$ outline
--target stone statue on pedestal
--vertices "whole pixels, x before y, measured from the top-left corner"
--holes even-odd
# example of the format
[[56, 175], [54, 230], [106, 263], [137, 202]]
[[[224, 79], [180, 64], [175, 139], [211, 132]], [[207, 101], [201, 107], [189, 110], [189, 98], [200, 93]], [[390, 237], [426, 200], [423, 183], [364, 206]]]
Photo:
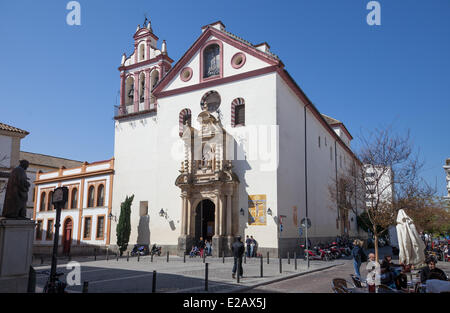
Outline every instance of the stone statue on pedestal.
[[12, 170], [11, 174], [8, 181], [3, 208], [2, 217], [17, 219], [27, 219], [26, 214], [26, 206], [28, 198], [28, 193], [30, 185], [26, 174], [26, 170], [29, 166], [29, 162], [25, 160], [21, 160], [19, 166]]

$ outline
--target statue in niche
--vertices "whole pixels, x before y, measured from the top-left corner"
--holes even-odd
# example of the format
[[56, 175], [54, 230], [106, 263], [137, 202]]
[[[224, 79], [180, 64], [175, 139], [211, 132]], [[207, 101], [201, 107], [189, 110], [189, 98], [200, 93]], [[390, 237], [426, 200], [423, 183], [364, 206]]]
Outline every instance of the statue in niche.
[[218, 45], [212, 45], [205, 49], [204, 54], [205, 59], [204, 76], [205, 78], [213, 76], [221, 74], [220, 73], [220, 65], [219, 61], [220, 55], [220, 49]]
[[26, 160], [21, 160], [19, 166], [12, 170], [11, 174], [8, 181], [5, 197], [3, 209], [2, 216], [7, 218], [22, 219], [27, 219], [26, 214], [26, 206], [28, 198], [28, 194], [30, 183], [26, 174], [26, 171], [30, 163]]

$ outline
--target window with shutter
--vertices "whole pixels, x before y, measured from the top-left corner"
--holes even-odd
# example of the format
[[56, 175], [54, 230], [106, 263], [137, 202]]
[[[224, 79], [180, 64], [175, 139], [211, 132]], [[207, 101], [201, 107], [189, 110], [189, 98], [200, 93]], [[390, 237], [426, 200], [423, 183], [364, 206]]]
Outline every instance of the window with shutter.
[[236, 106], [235, 111], [235, 125], [239, 125], [244, 126], [245, 124], [245, 105], [241, 104], [243, 105], [240, 105]]

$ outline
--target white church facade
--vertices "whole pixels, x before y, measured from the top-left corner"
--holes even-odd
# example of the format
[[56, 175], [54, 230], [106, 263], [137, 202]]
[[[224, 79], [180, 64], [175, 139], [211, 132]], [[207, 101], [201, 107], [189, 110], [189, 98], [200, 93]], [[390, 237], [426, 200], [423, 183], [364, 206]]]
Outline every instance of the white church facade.
[[[203, 27], [201, 35], [176, 63], [168, 56], [166, 42], [158, 49], [158, 37], [154, 34], [150, 24], [139, 26], [134, 36], [134, 53], [129, 56], [123, 55], [120, 68], [121, 86], [120, 106], [115, 115], [114, 182], [112, 197], [112, 216], [120, 216], [120, 203], [128, 196], [134, 195], [131, 213], [131, 232], [130, 243], [149, 244], [156, 243], [178, 255], [187, 252], [200, 237], [212, 239], [214, 255], [230, 254], [229, 248], [236, 235], [252, 235], [258, 241], [259, 251], [285, 255], [287, 251], [297, 251], [304, 234], [300, 228], [300, 221], [307, 215], [313, 224], [307, 232], [313, 242], [326, 241], [341, 235], [358, 236], [356, 217], [340, 214], [328, 191], [340, 171], [360, 164], [350, 148], [351, 135], [342, 123], [321, 114], [291, 77], [278, 57], [272, 53], [267, 43], [254, 45], [228, 32], [220, 21]], [[113, 246], [116, 240], [116, 223], [112, 222], [110, 240]]]

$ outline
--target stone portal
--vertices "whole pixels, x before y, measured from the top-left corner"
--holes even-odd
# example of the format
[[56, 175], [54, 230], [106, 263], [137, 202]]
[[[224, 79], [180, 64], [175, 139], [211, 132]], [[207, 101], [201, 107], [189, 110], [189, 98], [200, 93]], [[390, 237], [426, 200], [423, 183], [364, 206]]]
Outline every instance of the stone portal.
[[181, 189], [182, 209], [182, 217], [181, 234], [178, 241], [178, 254], [181, 256], [191, 250], [193, 244], [197, 242], [200, 236], [212, 238], [212, 253], [214, 257], [222, 256], [223, 252], [227, 256], [231, 255], [231, 246], [238, 231], [238, 189], [239, 181], [236, 174], [232, 170], [232, 157], [226, 157], [235, 154], [227, 147], [233, 147], [234, 140], [224, 129], [220, 122], [206, 109], [197, 116], [202, 129], [197, 130], [188, 124], [184, 126], [182, 138], [184, 142], [185, 159], [182, 163], [180, 174], [177, 178], [175, 184]]

